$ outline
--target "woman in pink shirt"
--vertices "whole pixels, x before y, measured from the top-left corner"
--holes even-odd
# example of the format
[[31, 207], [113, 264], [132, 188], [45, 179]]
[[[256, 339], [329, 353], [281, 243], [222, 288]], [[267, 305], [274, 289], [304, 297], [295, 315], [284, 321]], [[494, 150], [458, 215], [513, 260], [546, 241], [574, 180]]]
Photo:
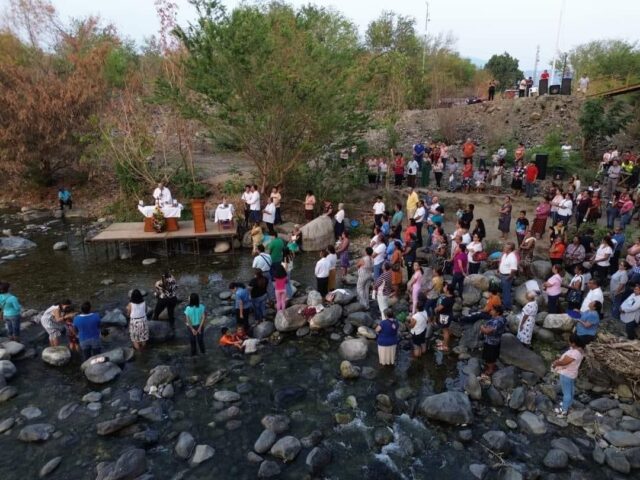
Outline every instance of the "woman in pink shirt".
[[559, 418], [566, 416], [573, 402], [575, 383], [581, 363], [584, 357], [583, 346], [580, 340], [575, 333], [570, 336], [569, 340], [570, 348], [559, 359], [555, 360], [552, 364], [553, 369], [559, 374], [560, 383], [563, 395], [563, 399], [560, 408], [554, 409]]
[[558, 313], [559, 308], [559, 299], [561, 292], [563, 270], [561, 266], [556, 264], [552, 266], [552, 275], [543, 285], [548, 298], [548, 313], [553, 314]]
[[280, 264], [274, 265], [274, 282], [276, 301], [276, 310], [281, 311], [285, 310], [287, 297], [286, 291], [287, 281], [287, 274], [285, 268]]

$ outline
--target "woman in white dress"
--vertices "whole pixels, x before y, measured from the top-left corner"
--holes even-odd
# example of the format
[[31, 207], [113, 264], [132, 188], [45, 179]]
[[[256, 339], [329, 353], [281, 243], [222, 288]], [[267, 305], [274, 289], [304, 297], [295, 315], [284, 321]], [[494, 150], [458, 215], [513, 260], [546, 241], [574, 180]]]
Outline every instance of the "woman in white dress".
[[536, 299], [536, 294], [533, 292], [528, 292], [527, 297], [528, 303], [524, 306], [520, 315], [519, 327], [518, 328], [517, 337], [520, 342], [526, 346], [530, 347], [533, 331], [538, 310], [538, 305]]

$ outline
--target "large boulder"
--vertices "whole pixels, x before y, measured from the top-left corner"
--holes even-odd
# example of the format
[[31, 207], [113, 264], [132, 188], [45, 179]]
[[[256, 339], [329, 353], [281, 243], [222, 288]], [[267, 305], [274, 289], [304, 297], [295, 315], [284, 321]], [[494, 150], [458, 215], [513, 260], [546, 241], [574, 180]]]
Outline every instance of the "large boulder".
[[490, 287], [490, 280], [487, 276], [480, 274], [471, 274], [466, 277], [464, 281], [464, 286], [469, 285], [483, 292], [488, 291]]
[[230, 242], [225, 240], [221, 240], [216, 242], [214, 248], [214, 253], [225, 253], [231, 250], [231, 246]]
[[97, 475], [96, 480], [132, 480], [142, 476], [147, 470], [147, 463], [145, 449], [131, 448], [122, 453], [122, 455], [114, 462], [100, 462], [97, 466]]
[[84, 369], [84, 373], [87, 379], [92, 383], [101, 384], [109, 382], [118, 376], [121, 372], [120, 366], [112, 362], [104, 362], [102, 363], [97, 363], [90, 365]]
[[548, 279], [551, 275], [551, 268], [552, 266], [550, 261], [542, 260], [534, 260], [531, 265], [531, 270], [535, 278], [544, 280]]
[[125, 316], [122, 311], [118, 309], [115, 309], [111, 311], [106, 311], [105, 315], [101, 319], [101, 325], [110, 326], [127, 327], [127, 320]]
[[471, 307], [474, 306], [478, 306], [479, 303], [482, 297], [482, 291], [470, 284], [466, 284], [468, 285], [464, 285], [462, 297], [463, 302], [463, 306]]
[[533, 435], [544, 435], [547, 431], [547, 426], [544, 420], [540, 417], [529, 411], [526, 411], [521, 413], [518, 417], [518, 423], [520, 427], [525, 433]]
[[9, 360], [0, 360], [0, 375], [6, 379], [10, 379], [16, 374], [17, 370], [14, 364]]
[[306, 302], [308, 306], [317, 306], [322, 305], [323, 301], [323, 298], [319, 291], [313, 290], [312, 290], [307, 294], [307, 298]]
[[275, 331], [275, 326], [273, 322], [269, 321], [263, 321], [254, 327], [253, 332], [253, 337], [258, 339], [262, 339], [267, 338]]
[[10, 357], [14, 357], [18, 355], [24, 351], [25, 347], [22, 343], [14, 341], [9, 341], [2, 343], [1, 348], [7, 352]]
[[303, 226], [301, 230], [303, 242], [302, 247], [304, 251], [319, 251], [334, 243], [334, 228], [332, 219], [325, 215], [321, 215]]
[[51, 435], [55, 430], [54, 426], [50, 424], [43, 423], [41, 424], [33, 424], [25, 426], [18, 434], [18, 440], [25, 442], [43, 442], [49, 439]]
[[333, 301], [336, 304], [343, 306], [352, 303], [356, 298], [356, 293], [350, 290], [345, 290], [344, 293], [340, 291], [335, 293]]
[[363, 360], [367, 355], [368, 348], [368, 344], [367, 340], [360, 338], [355, 339], [350, 339], [344, 340], [341, 344], [339, 348], [339, 354], [344, 360], [353, 361]]
[[575, 326], [575, 322], [569, 315], [565, 314], [548, 314], [545, 318], [543, 323], [543, 327], [550, 330], [566, 332], [571, 332]]
[[42, 360], [46, 363], [55, 366], [61, 366], [66, 365], [70, 361], [71, 357], [71, 352], [67, 346], [60, 346], [50, 347], [52, 346], [45, 348], [42, 352]]
[[427, 418], [455, 425], [468, 424], [473, 422], [473, 415], [471, 403], [466, 395], [461, 392], [445, 392], [425, 398], [420, 405], [420, 412]]
[[181, 432], [174, 448], [176, 455], [180, 458], [185, 460], [189, 459], [195, 447], [196, 443], [194, 437], [188, 432]]
[[326, 308], [311, 318], [309, 324], [312, 329], [322, 329], [327, 328], [333, 326], [341, 319], [342, 315], [342, 306], [334, 304]]
[[153, 343], [158, 343], [167, 341], [171, 339], [175, 336], [175, 332], [171, 329], [170, 324], [166, 321], [156, 321], [152, 320], [148, 321], [149, 333], [149, 341]]
[[275, 328], [280, 332], [290, 332], [298, 330], [301, 327], [307, 324], [307, 319], [301, 314], [297, 312], [302, 308], [298, 305], [289, 307], [282, 311], [277, 312], [275, 319]]
[[37, 246], [35, 243], [27, 239], [17, 236], [8, 236], [0, 238], [0, 250], [8, 251], [13, 252], [34, 248]]
[[[530, 290], [529, 287], [533, 285], [531, 282], [526, 282], [515, 288], [513, 297], [516, 304], [522, 307], [528, 303], [527, 294]], [[544, 295], [538, 295], [537, 300], [540, 307], [546, 306], [546, 300]], [[531, 280], [537, 283], [537, 292], [543, 292], [542, 281], [538, 280]]]
[[369, 313], [365, 311], [359, 311], [350, 314], [347, 316], [346, 321], [354, 326], [358, 327], [362, 326], [369, 327], [373, 327], [373, 319]]
[[523, 370], [533, 372], [541, 378], [546, 374], [547, 368], [542, 357], [532, 350], [526, 347], [513, 335], [509, 333], [505, 333], [502, 337], [500, 353], [500, 360], [504, 363], [515, 366]]
[[96, 355], [95, 355], [84, 361], [81, 365], [81, 370], [83, 371], [93, 363], [95, 363], [95, 360], [104, 357], [108, 361], [120, 365], [122, 365], [133, 358], [134, 352], [132, 348], [128, 347], [117, 347], [113, 349]]
[[150, 370], [150, 375], [147, 380], [144, 389], [145, 392], [150, 392], [153, 387], [158, 388], [162, 386], [170, 383], [178, 377], [178, 373], [174, 367], [165, 365], [159, 365]]

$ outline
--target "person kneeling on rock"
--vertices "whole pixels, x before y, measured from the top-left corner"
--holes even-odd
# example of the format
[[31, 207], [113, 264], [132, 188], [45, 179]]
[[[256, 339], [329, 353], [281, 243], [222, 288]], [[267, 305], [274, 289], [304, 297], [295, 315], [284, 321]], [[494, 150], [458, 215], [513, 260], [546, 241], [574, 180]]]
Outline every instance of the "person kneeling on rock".
[[505, 330], [505, 320], [503, 316], [504, 311], [502, 305], [498, 305], [493, 307], [490, 313], [491, 319], [479, 328], [484, 337], [483, 350], [482, 356], [485, 363], [485, 368], [481, 377], [487, 379], [496, 371], [496, 362], [500, 354], [501, 337]]
[[237, 338], [236, 334], [228, 329], [226, 326], [221, 329], [221, 336], [218, 343], [220, 347], [226, 354], [231, 355], [237, 352], [242, 350], [242, 345], [243, 341]]

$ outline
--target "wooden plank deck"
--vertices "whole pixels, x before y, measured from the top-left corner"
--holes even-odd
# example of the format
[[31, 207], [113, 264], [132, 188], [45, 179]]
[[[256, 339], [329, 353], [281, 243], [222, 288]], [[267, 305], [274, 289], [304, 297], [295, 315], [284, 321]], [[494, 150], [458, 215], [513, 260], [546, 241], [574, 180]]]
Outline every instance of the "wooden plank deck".
[[158, 233], [152, 232], [144, 232], [144, 222], [114, 223], [98, 234], [89, 240], [92, 242], [115, 242], [119, 241], [138, 242], [151, 242], [173, 240], [221, 239], [231, 239], [237, 235], [237, 229], [236, 225], [229, 229], [221, 229], [217, 223], [207, 220], [206, 224], [207, 228], [207, 232], [195, 233], [193, 229], [193, 221], [179, 221], [179, 231]]

